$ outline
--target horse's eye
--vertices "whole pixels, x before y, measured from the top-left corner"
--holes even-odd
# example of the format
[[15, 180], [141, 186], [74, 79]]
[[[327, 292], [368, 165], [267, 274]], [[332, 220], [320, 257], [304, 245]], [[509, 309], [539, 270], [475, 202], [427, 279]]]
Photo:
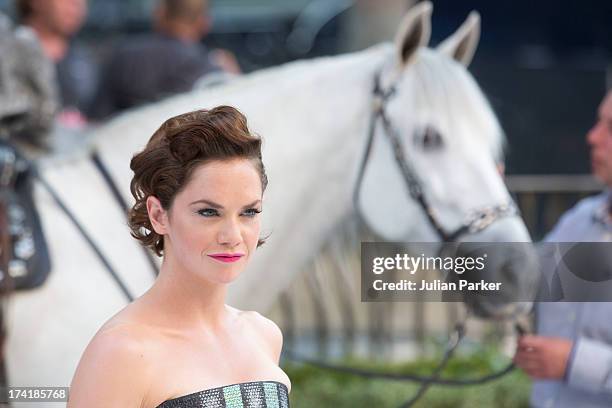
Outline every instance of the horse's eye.
[[443, 140], [441, 134], [434, 128], [428, 125], [424, 130], [420, 131], [415, 134], [415, 144], [425, 150], [433, 151], [431, 150], [437, 150], [443, 147]]

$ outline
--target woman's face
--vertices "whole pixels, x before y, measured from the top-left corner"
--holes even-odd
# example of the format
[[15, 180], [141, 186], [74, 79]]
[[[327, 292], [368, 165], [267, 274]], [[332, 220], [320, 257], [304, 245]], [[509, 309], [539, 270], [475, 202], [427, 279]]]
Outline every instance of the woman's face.
[[152, 212], [150, 200], [157, 201], [154, 197], [150, 197], [147, 203], [155, 231], [164, 235], [164, 248], [165, 256], [172, 256], [174, 263], [180, 264], [181, 269], [201, 275], [206, 279], [215, 283], [228, 283], [234, 280], [244, 268], [257, 246], [260, 230], [260, 214], [262, 207], [262, 187], [259, 174], [252, 163], [246, 159], [233, 159], [226, 161], [214, 161], [201, 165], [195, 169], [188, 184], [176, 196], [169, 211]]

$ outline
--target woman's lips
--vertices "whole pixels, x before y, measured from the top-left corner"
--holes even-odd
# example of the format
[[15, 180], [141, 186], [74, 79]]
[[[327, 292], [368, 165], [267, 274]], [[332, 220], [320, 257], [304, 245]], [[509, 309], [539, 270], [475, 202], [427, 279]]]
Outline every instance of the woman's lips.
[[228, 263], [235, 262], [239, 260], [242, 256], [245, 256], [242, 254], [210, 254], [212, 255], [207, 255], [210, 257], [221, 262]]

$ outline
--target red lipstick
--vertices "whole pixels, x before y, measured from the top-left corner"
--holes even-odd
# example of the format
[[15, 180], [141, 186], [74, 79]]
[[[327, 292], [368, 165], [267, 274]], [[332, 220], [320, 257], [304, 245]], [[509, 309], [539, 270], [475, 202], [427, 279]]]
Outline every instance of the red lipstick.
[[220, 253], [216, 254], [212, 254], [208, 255], [210, 257], [221, 262], [228, 263], [235, 262], [239, 260], [245, 254], [235, 253], [232, 254], [228, 253]]

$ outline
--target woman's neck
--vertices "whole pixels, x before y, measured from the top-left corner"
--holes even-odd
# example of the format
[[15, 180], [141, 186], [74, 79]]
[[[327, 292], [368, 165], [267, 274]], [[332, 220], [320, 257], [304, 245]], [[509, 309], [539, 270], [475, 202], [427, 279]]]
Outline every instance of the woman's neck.
[[228, 310], [225, 304], [227, 285], [212, 283], [197, 275], [192, 271], [188, 271], [169, 254], [165, 254], [159, 276], [153, 285], [143, 297], [153, 304], [159, 311], [156, 319], [162, 324], [181, 329], [195, 328], [199, 330], [204, 327], [213, 330], [219, 329], [225, 324]]

